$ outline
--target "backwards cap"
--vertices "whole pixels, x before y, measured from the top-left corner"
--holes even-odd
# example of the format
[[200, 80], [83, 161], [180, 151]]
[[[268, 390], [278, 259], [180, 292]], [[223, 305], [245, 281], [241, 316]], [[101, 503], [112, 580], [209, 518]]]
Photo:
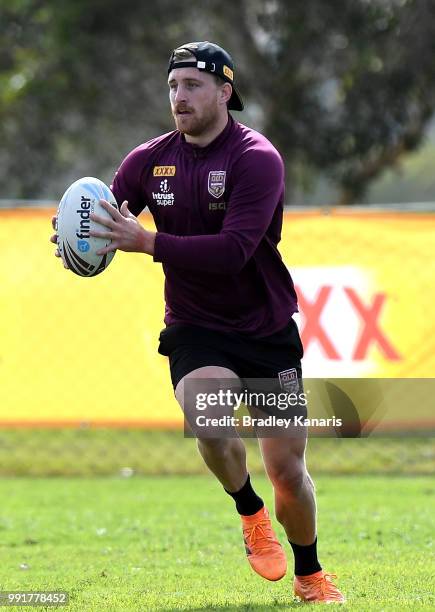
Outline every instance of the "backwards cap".
[[[244, 109], [244, 105], [240, 95], [234, 85], [234, 64], [232, 58], [224, 49], [217, 45], [206, 41], [183, 44], [173, 51], [170, 58], [168, 66], [168, 75], [172, 69], [188, 67], [193, 67], [216, 75], [232, 85], [232, 94], [228, 104], [228, 109], [240, 111]], [[176, 52], [182, 49], [188, 51], [195, 57], [190, 60], [177, 60], [176, 56]]]

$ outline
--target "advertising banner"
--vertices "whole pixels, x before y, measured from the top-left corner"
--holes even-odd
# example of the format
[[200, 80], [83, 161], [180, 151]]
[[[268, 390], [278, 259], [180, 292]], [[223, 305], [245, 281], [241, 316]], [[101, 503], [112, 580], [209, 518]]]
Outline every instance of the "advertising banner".
[[[109, 268], [96, 278], [81, 278], [65, 270], [53, 254], [54, 246], [49, 244], [51, 209], [15, 209], [0, 211], [0, 242], [2, 249], [0, 264], [0, 425], [87, 425], [159, 427], [182, 426], [183, 420], [173, 394], [166, 358], [157, 353], [158, 337], [163, 325], [163, 276], [161, 266], [145, 255], [118, 252]], [[435, 378], [435, 214], [357, 212], [333, 209], [327, 214], [319, 210], [310, 212], [285, 212], [280, 251], [294, 279], [299, 299], [300, 313], [296, 316], [305, 348], [303, 375], [312, 378]], [[141, 223], [153, 230], [152, 217], [143, 213]]]

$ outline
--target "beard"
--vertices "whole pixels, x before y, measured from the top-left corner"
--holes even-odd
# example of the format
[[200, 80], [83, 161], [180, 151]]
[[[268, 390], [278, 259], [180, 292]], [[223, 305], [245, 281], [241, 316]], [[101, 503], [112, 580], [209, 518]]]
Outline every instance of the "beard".
[[[216, 123], [219, 117], [217, 108], [208, 108], [200, 115], [195, 112], [191, 112], [190, 114], [180, 115], [176, 112], [177, 109], [172, 112], [177, 129], [183, 134], [197, 137], [209, 131]], [[183, 110], [191, 110], [189, 109], [180, 109]]]

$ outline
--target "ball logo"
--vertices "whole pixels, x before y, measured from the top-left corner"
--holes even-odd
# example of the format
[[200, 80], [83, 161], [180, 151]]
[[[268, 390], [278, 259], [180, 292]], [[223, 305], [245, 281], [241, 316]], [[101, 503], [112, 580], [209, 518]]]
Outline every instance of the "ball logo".
[[[80, 226], [76, 233], [77, 238], [82, 239], [89, 238], [90, 226], [91, 203], [91, 199], [82, 195], [81, 197], [80, 208], [76, 210], [77, 213], [80, 218]], [[87, 245], [86, 241], [84, 241]]]
[[78, 240], [77, 243], [78, 250], [81, 252], [85, 252], [89, 251], [90, 247], [90, 243], [85, 240]]

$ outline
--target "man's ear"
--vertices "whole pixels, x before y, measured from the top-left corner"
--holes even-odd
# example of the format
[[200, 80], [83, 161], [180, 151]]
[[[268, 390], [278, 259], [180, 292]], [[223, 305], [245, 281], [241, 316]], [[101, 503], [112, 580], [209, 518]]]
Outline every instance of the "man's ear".
[[227, 104], [231, 97], [232, 93], [232, 87], [230, 83], [226, 83], [221, 87], [220, 92], [220, 102], [224, 104]]

